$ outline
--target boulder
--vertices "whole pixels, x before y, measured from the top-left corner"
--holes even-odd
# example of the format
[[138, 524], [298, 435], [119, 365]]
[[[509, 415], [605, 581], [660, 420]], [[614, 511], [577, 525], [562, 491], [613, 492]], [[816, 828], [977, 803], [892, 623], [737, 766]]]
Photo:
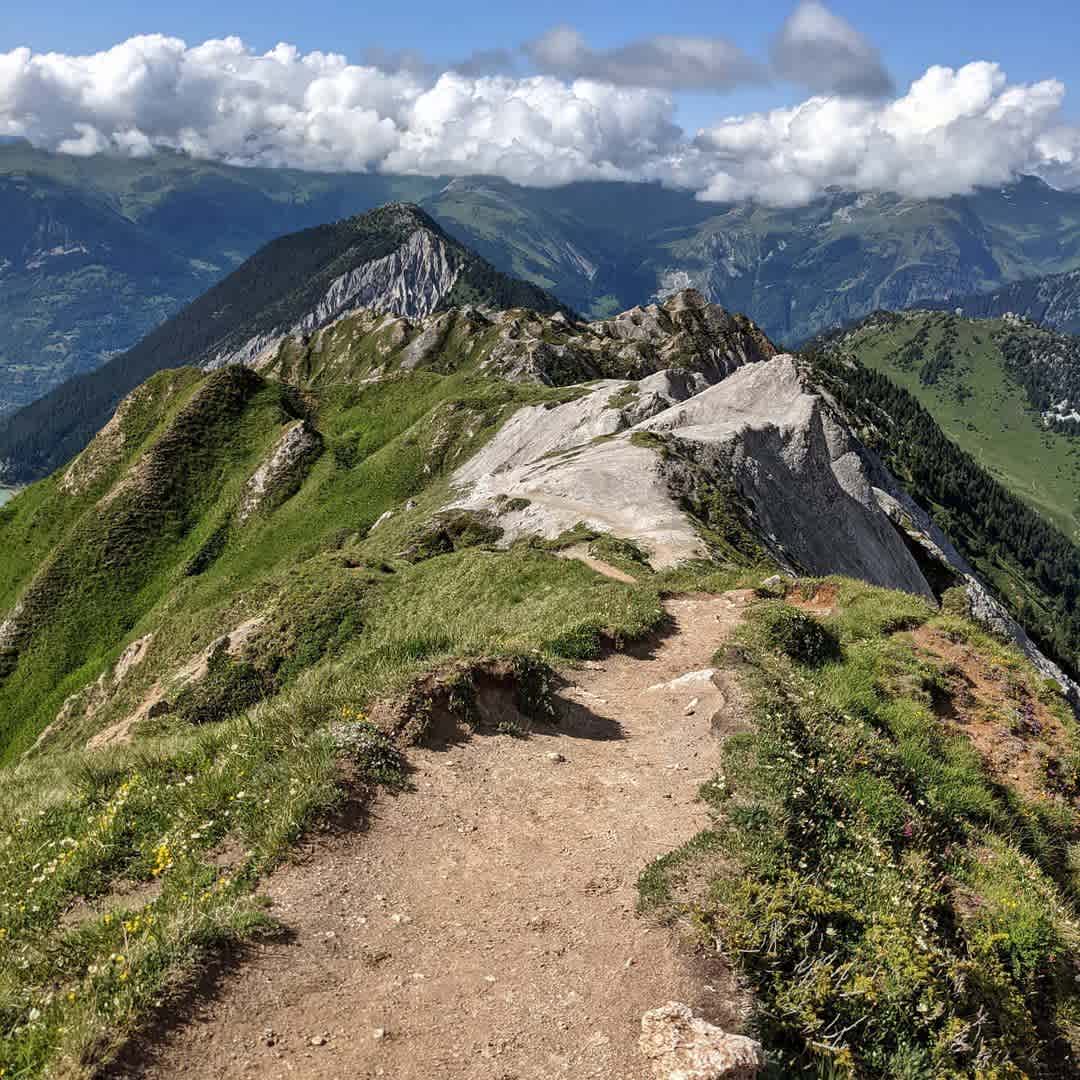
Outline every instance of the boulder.
[[675, 1001], [646, 1012], [642, 1020], [642, 1032], [639, 1043], [641, 1051], [651, 1063], [652, 1075], [658, 1080], [755, 1080], [765, 1063], [763, 1048], [759, 1043], [747, 1037], [727, 1033], [717, 1026], [695, 1017], [687, 1005]]

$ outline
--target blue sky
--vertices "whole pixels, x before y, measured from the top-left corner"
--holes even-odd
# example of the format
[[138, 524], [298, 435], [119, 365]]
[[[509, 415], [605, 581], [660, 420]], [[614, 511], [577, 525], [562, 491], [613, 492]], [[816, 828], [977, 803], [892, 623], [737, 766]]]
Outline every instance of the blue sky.
[[[235, 34], [259, 50], [286, 41], [308, 50], [339, 51], [357, 60], [368, 47], [418, 51], [438, 62], [451, 62], [478, 49], [513, 48], [562, 22], [575, 26], [595, 48], [611, 47], [651, 34], [723, 35], [753, 54], [764, 57], [770, 40], [794, 6], [789, 0], [643, 2], [639, 0], [591, 0], [587, 3], [553, 2], [531, 5], [485, 0], [413, 0], [407, 3], [343, 3], [339, 0], [191, 0], [166, 3], [126, 0], [7, 0], [0, 11], [0, 52], [25, 44], [37, 51], [80, 53], [101, 50], [136, 34], [156, 32], [180, 36], [190, 43]], [[1065, 101], [1065, 114], [1080, 118], [1080, 20], [1076, 0], [1030, 0], [1020, 6], [1011, 0], [836, 0], [828, 6], [864, 33], [879, 49], [901, 88], [933, 64], [958, 66], [975, 59], [1001, 62], [1013, 83], [1059, 78], [1071, 89]], [[803, 96], [796, 86], [776, 84], [718, 94], [679, 94], [680, 122], [692, 129], [723, 115], [795, 102]]]

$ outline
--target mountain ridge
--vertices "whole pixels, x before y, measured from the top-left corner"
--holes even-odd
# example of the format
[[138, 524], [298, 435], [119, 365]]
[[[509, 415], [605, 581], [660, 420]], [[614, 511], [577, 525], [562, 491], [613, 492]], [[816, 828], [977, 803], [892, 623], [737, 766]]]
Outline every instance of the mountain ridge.
[[[897, 308], [1076, 268], [1080, 194], [1056, 191], [1030, 178], [954, 199], [921, 201], [829, 191], [807, 206], [785, 210], [699, 202], [692, 194], [651, 183], [577, 183], [553, 190], [521, 188], [499, 179], [301, 173], [289, 170], [239, 169], [167, 154], [143, 160], [67, 157], [11, 144], [0, 148], [0, 198], [15, 224], [44, 215], [43, 233], [18, 238], [18, 227], [0, 245], [0, 317], [0, 414], [9, 413], [73, 373], [87, 372], [127, 348], [275, 237], [402, 199], [421, 204], [450, 234], [500, 269], [557, 295], [565, 305], [596, 319], [690, 285], [729, 310], [751, 311], [771, 337], [793, 345], [881, 306]], [[98, 235], [105, 220], [115, 224], [115, 236]]]
[[[410, 204], [394, 203], [363, 215], [278, 238], [131, 349], [94, 372], [61, 386], [0, 424], [0, 458], [8, 478], [20, 481], [46, 473], [77, 452], [106, 420], [122, 396], [159, 369], [184, 365], [219, 367], [235, 360], [252, 359], [291, 335], [310, 333], [360, 304], [376, 310], [429, 312], [452, 302], [505, 307], [523, 304], [542, 311], [570, 311], [536, 286], [511, 280], [452, 240], [425, 212]], [[411, 237], [425, 237], [402, 261], [401, 254]]]
[[968, 318], [999, 318], [1011, 315], [1029, 319], [1048, 328], [1071, 334], [1080, 334], [1080, 271], [1073, 270], [1060, 274], [1021, 280], [988, 292], [925, 306], [956, 311]]
[[[633, 854], [601, 835], [617, 888], [599, 888], [587, 859], [548, 896], [568, 910], [642, 912], [694, 920], [706, 958], [735, 943], [741, 1001], [773, 1018], [756, 1033], [784, 1072], [855, 1062], [869, 1074], [928, 1075], [937, 1061], [960, 1076], [984, 1067], [1063, 1078], [1075, 1072], [1075, 867], [1066, 855], [1078, 829], [1075, 685], [1043, 655], [889, 469], [950, 509], [992, 524], [1005, 495], [970, 461], [957, 471], [934, 421], [879, 393], [856, 361], [782, 355], [758, 326], [690, 289], [599, 321], [456, 303], [440, 261], [407, 315], [329, 305], [309, 330], [284, 334], [242, 364], [161, 369], [132, 391], [80, 455], [0, 508], [0, 985], [10, 1023], [0, 1031], [0, 1067], [23, 1075], [100, 1073], [126, 1042], [116, 1073], [149, 1059], [171, 1075], [175, 1058], [144, 1053], [176, 1013], [171, 999], [221, 954], [266, 932], [275, 870], [310, 830], [333, 819], [352, 867], [387, 823], [376, 811], [370, 833], [350, 826], [380, 784], [394, 790], [396, 811], [423, 831], [427, 848], [387, 838], [412, 866], [418, 850], [446, 854], [445, 827], [469, 859], [444, 865], [449, 903], [416, 908], [387, 872], [359, 873], [379, 901], [341, 889], [322, 842], [283, 872], [308, 884], [290, 896], [332, 895], [335, 921], [283, 944], [283, 958], [335, 950], [349, 986], [377, 918], [403, 973], [421, 970], [409, 948], [419, 940], [448, 968], [470, 954], [449, 911], [476, 858], [532, 896], [506, 859], [507, 814], [473, 818], [489, 767], [498, 767], [523, 854], [544, 850], [559, 867], [592, 813], [580, 777], [618, 823], [640, 781], [656, 777], [659, 805], [693, 807], [706, 830], [668, 837], [642, 802]], [[581, 972], [577, 945], [549, 975], [586, 979], [618, 1015], [617, 1039], [588, 1039], [543, 1017], [513, 1052], [535, 1061], [532, 1046], [610, 1048], [605, 1061], [631, 1062], [645, 1002], [612, 994], [606, 973]], [[259, 1028], [189, 1027], [220, 1055], [179, 1054], [188, 1071], [247, 1068], [266, 1010], [241, 1006]], [[311, 301], [282, 288], [227, 312], [242, 346], [254, 330], [292, 328]], [[466, 817], [409, 814], [433, 789], [404, 790], [426, 759]], [[310, 1037], [308, 1020], [275, 1019], [274, 1054], [300, 1031], [304, 1053], [337, 1053], [346, 1031]], [[560, 917], [523, 919], [518, 896], [506, 908], [521, 940], [579, 931]], [[505, 996], [467, 967], [477, 1001], [506, 1001], [530, 974], [500, 967]], [[392, 1041], [402, 1062], [419, 1060], [417, 1025], [396, 1018]], [[859, 1039], [821, 1051], [822, 1022], [858, 1026]], [[387, 1060], [382, 1038], [353, 1040], [357, 1067]], [[1037, 547], [1051, 535], [1032, 510], [1021, 531]], [[276, 985], [299, 985], [305, 969], [285, 958]], [[535, 796], [564, 830], [536, 831]], [[469, 1050], [447, 1067], [472, 1076], [478, 1058]], [[641, 742], [643, 711], [665, 740]], [[535, 752], [540, 732], [566, 752]], [[640, 950], [618, 979], [649, 966]], [[431, 1046], [448, 1063], [442, 1028]], [[701, 982], [698, 954], [685, 986]], [[275, 915], [296, 929], [287, 903]]]

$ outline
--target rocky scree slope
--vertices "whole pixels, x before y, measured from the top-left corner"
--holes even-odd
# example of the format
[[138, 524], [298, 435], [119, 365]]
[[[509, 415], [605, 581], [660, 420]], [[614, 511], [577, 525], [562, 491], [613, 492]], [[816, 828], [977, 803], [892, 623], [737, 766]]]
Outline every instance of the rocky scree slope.
[[129, 351], [115, 357], [93, 373], [67, 383], [6, 420], [0, 431], [0, 465], [8, 479], [20, 482], [39, 478], [76, 454], [105, 423], [122, 397], [157, 371], [185, 364], [210, 368], [251, 361], [274, 350], [285, 338], [308, 335], [349, 311], [361, 308], [417, 317], [462, 303], [492, 310], [521, 306], [547, 313], [570, 311], [538, 287], [506, 277], [452, 239], [418, 207], [394, 202], [362, 216], [276, 239]]

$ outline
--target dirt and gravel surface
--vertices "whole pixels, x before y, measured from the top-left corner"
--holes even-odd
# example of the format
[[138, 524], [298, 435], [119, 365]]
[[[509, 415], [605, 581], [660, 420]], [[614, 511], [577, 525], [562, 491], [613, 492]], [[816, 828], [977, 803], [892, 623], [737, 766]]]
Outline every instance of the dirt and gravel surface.
[[489, 734], [410, 754], [412, 790], [378, 796], [364, 827], [320, 837], [266, 883], [272, 912], [287, 930], [282, 939], [257, 947], [162, 1029], [130, 1049], [114, 1075], [151, 1080], [162, 1078], [298, 1077], [339, 1080], [447, 1078], [451, 1080], [641, 1080], [648, 1072], [636, 1046], [642, 1013], [676, 999], [728, 1030], [740, 1030], [748, 1006], [722, 962], [695, 953], [676, 931], [636, 914], [636, 879], [647, 863], [690, 838], [708, 822], [696, 789], [716, 771], [722, 737], [745, 723], [738, 690], [724, 673], [666, 688], [662, 684], [710, 667], [712, 655], [740, 618], [746, 593], [669, 600], [670, 627], [647, 642], [571, 672], [560, 694], [561, 724], [521, 737]]

